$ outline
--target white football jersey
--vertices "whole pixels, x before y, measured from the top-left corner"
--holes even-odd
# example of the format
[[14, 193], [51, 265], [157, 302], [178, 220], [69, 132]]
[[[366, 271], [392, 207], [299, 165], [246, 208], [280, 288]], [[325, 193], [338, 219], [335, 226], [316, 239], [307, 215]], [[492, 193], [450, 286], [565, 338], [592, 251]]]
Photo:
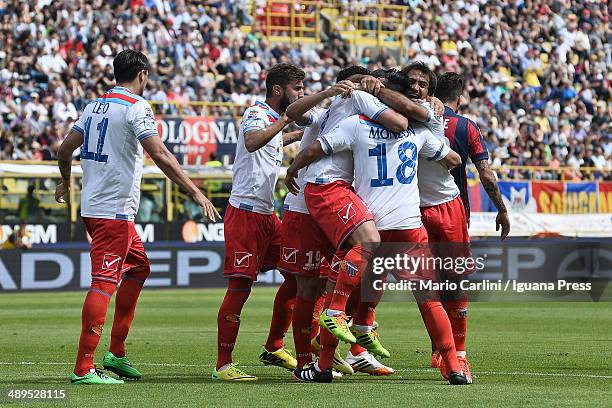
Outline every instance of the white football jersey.
[[[320, 127], [319, 136], [324, 135], [339, 124], [342, 120], [352, 115], [361, 114], [376, 120], [388, 107], [377, 98], [369, 93], [362, 91], [354, 91], [348, 99], [341, 96], [337, 96], [332, 103], [327, 111], [320, 120]], [[353, 159], [350, 151], [346, 150], [327, 156], [309, 165], [305, 172], [304, 179], [306, 182], [318, 184], [326, 184], [335, 181], [343, 180], [351, 185], [354, 179]]]
[[266, 145], [251, 153], [246, 148], [244, 134], [250, 132], [265, 129], [281, 118], [266, 102], [257, 101], [254, 105], [245, 110], [240, 126], [233, 171], [232, 189], [229, 201], [231, 205], [237, 208], [264, 214], [272, 214], [274, 210], [273, 194], [282, 163], [283, 155], [283, 140], [282, 131], [276, 134]]
[[[297, 196], [289, 192], [286, 195], [283, 209], [306, 214], [309, 214], [304, 197], [304, 188], [305, 184], [304, 180], [304, 176], [306, 169], [300, 169], [296, 178], [296, 182], [300, 189]], [[319, 119], [325, 110], [320, 108], [313, 108], [310, 112], [310, 117], [308, 122], [305, 126], [304, 133], [301, 140], [299, 152], [303, 150], [316, 140], [319, 132]]]
[[[440, 163], [421, 159], [418, 170], [419, 187], [421, 202], [420, 206], [423, 207], [435, 206], [452, 200], [459, 196], [460, 192], [454, 180], [447, 167]], [[448, 146], [450, 145], [449, 141], [444, 134], [444, 129], [443, 118], [434, 116], [431, 106], [427, 103], [423, 104], [430, 112], [430, 116], [432, 119], [425, 124], [441, 142]]]
[[81, 216], [87, 217], [113, 219], [133, 220], [138, 210], [140, 199], [140, 187], [143, 164], [143, 149], [139, 142], [150, 137], [158, 137], [153, 111], [147, 101], [123, 87], [117, 86], [86, 106], [82, 115], [75, 123], [72, 130], [83, 134], [84, 138], [81, 154], [81, 164], [83, 171], [81, 202]]
[[339, 123], [335, 128], [318, 139], [326, 153], [334, 155], [341, 151], [352, 150], [355, 164], [355, 188], [358, 195], [373, 213], [376, 225], [379, 230], [398, 230], [419, 228], [421, 224], [420, 203], [417, 172], [420, 165], [418, 156], [434, 161], [441, 160], [450, 152], [450, 148], [438, 140], [428, 128], [418, 122], [412, 123], [408, 129], [401, 133], [394, 133], [376, 122], [362, 115], [354, 115]]

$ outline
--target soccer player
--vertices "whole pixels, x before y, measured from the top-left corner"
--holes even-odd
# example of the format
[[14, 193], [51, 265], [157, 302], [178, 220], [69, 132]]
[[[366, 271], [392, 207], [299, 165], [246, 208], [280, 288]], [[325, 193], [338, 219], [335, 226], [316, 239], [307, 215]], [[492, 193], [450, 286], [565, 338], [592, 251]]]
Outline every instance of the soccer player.
[[[330, 307], [322, 315], [318, 323], [328, 331], [321, 332], [321, 356], [326, 362], [329, 358], [330, 366], [336, 353], [337, 337], [352, 344], [359, 343], [373, 353], [387, 357], [389, 353], [372, 332], [362, 333], [357, 337], [349, 329], [346, 320], [346, 307], [349, 297], [359, 282], [361, 270], [365, 269], [380, 240], [370, 212], [356, 194], [351, 186], [353, 179], [353, 162], [351, 152], [342, 152], [315, 163], [306, 170], [304, 177], [305, 184], [304, 193], [308, 210], [336, 251], [344, 251], [337, 283], [335, 274], [329, 274], [328, 295], [330, 299]], [[400, 131], [407, 126], [407, 120], [392, 114], [388, 107], [377, 98], [366, 92], [354, 91], [347, 97], [337, 96], [321, 120], [320, 129], [321, 134], [334, 127], [344, 118], [356, 113], [361, 113], [378, 118], [390, 128]], [[300, 123], [307, 122], [309, 118], [308, 111], [326, 98], [322, 92], [294, 102], [289, 112]], [[340, 79], [345, 72], [354, 75], [366, 75], [370, 72], [363, 67], [353, 66], [345, 69], [338, 74]], [[390, 93], [385, 95], [393, 104], [400, 94]], [[380, 85], [373, 87], [379, 92]]]
[[[281, 231], [283, 245], [279, 269], [285, 272], [295, 274], [297, 279], [297, 298], [292, 320], [294, 341], [296, 349], [298, 369], [312, 362], [311, 341], [315, 336], [318, 325], [318, 317], [313, 323], [313, 314], [317, 300], [320, 296], [321, 289], [325, 288], [330, 263], [336, 249], [309, 214], [302, 189], [296, 195], [289, 193], [285, 201], [285, 209]], [[296, 114], [300, 105], [312, 106], [328, 98], [352, 91], [357, 86], [353, 81], [358, 81], [370, 71], [362, 67], [354, 66], [343, 70], [338, 74], [336, 85], [326, 90], [304, 98], [291, 105], [287, 110], [287, 114], [298, 119], [297, 123], [306, 126], [299, 150], [302, 150], [315, 140], [320, 130], [319, 119], [324, 111], [315, 107], [308, 112], [308, 122], [300, 123], [301, 114]], [[334, 369], [345, 374], [353, 374], [353, 369], [336, 351], [333, 362]], [[303, 186], [304, 170], [298, 174], [298, 185]], [[380, 370], [382, 365], [370, 365], [364, 369]], [[325, 279], [322, 286], [320, 280]], [[360, 348], [360, 352], [365, 350]]]
[[134, 227], [134, 218], [139, 206], [143, 156], [143, 148], [166, 175], [190, 195], [195, 202], [203, 208], [204, 214], [213, 221], [220, 217], [210, 202], [184, 173], [175, 158], [166, 148], [157, 133], [155, 119], [150, 106], [142, 97], [148, 79], [149, 63], [145, 55], [133, 50], [123, 50], [113, 61], [114, 73], [117, 85], [105, 94], [87, 105], [58, 150], [58, 161], [62, 179], [56, 190], [55, 199], [62, 204], [70, 188], [72, 153], [81, 146], [81, 164], [83, 171], [81, 213], [88, 233], [91, 237], [91, 286], [86, 296], [82, 311], [82, 328], [75, 367], [71, 377], [72, 384], [120, 384], [124, 382], [108, 376], [94, 367], [94, 353], [101, 335], [109, 302], [115, 290], [117, 291], [115, 312], [109, 351], [104, 354], [103, 367], [125, 378], [140, 379], [141, 374], [126, 357], [125, 342], [133, 319], [138, 298], [143, 285], [150, 272], [149, 262], [142, 243]]
[[[319, 144], [315, 143], [308, 147], [294, 162], [296, 170], [327, 154], [334, 154], [352, 148], [355, 162], [355, 184], [357, 192], [372, 211], [383, 242], [403, 242], [408, 245], [405, 250], [408, 254], [420, 250], [414, 246], [427, 242], [427, 234], [420, 221], [419, 202], [416, 176], [417, 168], [417, 155], [420, 151], [431, 160], [442, 160], [449, 168], [459, 164], [460, 158], [439, 140], [424, 126], [416, 122], [407, 132], [393, 133], [362, 115], [356, 115], [342, 121], [335, 129], [319, 138]], [[321, 359], [318, 363], [303, 370], [296, 370], [298, 377], [304, 381], [331, 382], [331, 376]], [[434, 315], [428, 315], [423, 317], [429, 332], [433, 337], [444, 338], [452, 345], [452, 335], [449, 321], [446, 317], [446, 330]], [[371, 328], [374, 320], [373, 313], [377, 301], [368, 301], [361, 304], [355, 318], [355, 325], [366, 330]], [[453, 368], [449, 374], [450, 384], [463, 384], [468, 383], [454, 355], [454, 348], [449, 347], [446, 354]], [[399, 89], [407, 87], [406, 77], [396, 74], [387, 74], [385, 85]], [[292, 179], [295, 170], [289, 168], [287, 182], [290, 189], [295, 190], [296, 186]], [[441, 305], [442, 317], [446, 316]]]
[[[268, 69], [266, 77], [266, 98], [264, 102], [259, 101], [245, 111], [241, 122], [233, 171], [233, 185], [224, 221], [226, 253], [225, 257], [224, 274], [228, 281], [228, 288], [218, 313], [218, 353], [216, 367], [211, 374], [214, 380], [243, 381], [257, 380], [255, 376], [246, 374], [232, 363], [232, 353], [239, 330], [241, 312], [259, 272], [276, 268], [280, 258], [280, 222], [274, 212], [273, 195], [283, 158], [283, 146], [298, 140], [292, 136], [285, 137], [281, 131], [292, 122], [284, 113], [289, 104], [303, 96], [305, 72], [293, 65], [282, 63]], [[294, 370], [297, 362], [283, 346], [283, 338], [290, 324], [296, 290], [295, 278], [289, 274], [284, 274], [285, 281], [279, 288], [275, 298], [271, 326], [268, 338], [259, 358], [265, 364], [275, 365]]]
[[[449, 243], [460, 243], [455, 245], [469, 245], [469, 237], [467, 229], [470, 211], [467, 183], [466, 165], [469, 157], [476, 167], [485, 190], [498, 210], [496, 221], [496, 230], [501, 230], [501, 240], [506, 239], [510, 229], [509, 217], [501, 196], [494, 174], [488, 165], [488, 154], [478, 126], [472, 121], [456, 113], [462, 101], [463, 83], [461, 76], [453, 72], [447, 72], [437, 78], [436, 96], [445, 104], [444, 121], [444, 134], [453, 150], [459, 153], [462, 159], [462, 164], [451, 172], [454, 182], [460, 193], [461, 203], [456, 198], [437, 205], [423, 207], [422, 212], [432, 240]], [[445, 293], [444, 306], [451, 320], [457, 354], [469, 370], [469, 365], [466, 355], [466, 337], [468, 306], [468, 300], [466, 291], [460, 289]], [[422, 183], [431, 190], [440, 187], [436, 179], [423, 178]], [[459, 277], [451, 272], [445, 274], [444, 279], [455, 280]], [[432, 365], [439, 364], [435, 348], [432, 357]], [[417, 92], [416, 78], [417, 72], [413, 72], [413, 83]], [[435, 204], [438, 199], [427, 201], [425, 204]], [[460, 211], [459, 204], [463, 205], [464, 213]], [[468, 252], [466, 247], [464, 252]]]

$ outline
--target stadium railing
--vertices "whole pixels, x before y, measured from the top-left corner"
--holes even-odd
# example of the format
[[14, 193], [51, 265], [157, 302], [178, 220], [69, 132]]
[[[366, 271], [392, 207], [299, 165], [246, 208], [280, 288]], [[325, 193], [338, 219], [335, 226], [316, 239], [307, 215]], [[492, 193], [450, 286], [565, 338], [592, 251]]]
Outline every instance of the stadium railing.
[[[192, 107], [193, 115], [220, 118], [229, 118], [240, 119], [246, 107], [246, 105], [230, 102], [204, 101], [156, 101], [150, 100], [149, 102], [152, 106], [156, 114], [160, 114], [186, 116], [184, 111], [178, 110], [181, 108]], [[174, 107], [173, 110], [166, 109], [169, 107]], [[195, 109], [201, 110], [198, 113]]]
[[262, 9], [254, 4], [252, 14], [257, 24], [262, 30], [264, 35], [269, 42], [288, 42], [292, 44], [301, 43], [311, 43], [316, 44], [321, 41], [321, 22], [320, 18], [322, 10], [326, 8], [333, 7], [333, 4], [319, 1], [312, 1], [308, 0], [296, 2], [292, 0], [274, 0], [267, 1]]

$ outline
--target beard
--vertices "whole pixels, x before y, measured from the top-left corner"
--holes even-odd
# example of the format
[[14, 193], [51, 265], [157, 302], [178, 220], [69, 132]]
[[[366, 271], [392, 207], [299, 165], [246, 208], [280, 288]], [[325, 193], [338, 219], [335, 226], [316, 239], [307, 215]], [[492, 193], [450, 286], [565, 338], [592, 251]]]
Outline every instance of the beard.
[[291, 102], [290, 103], [289, 99], [286, 94], [283, 94], [283, 95], [279, 103], [279, 109], [284, 113]]

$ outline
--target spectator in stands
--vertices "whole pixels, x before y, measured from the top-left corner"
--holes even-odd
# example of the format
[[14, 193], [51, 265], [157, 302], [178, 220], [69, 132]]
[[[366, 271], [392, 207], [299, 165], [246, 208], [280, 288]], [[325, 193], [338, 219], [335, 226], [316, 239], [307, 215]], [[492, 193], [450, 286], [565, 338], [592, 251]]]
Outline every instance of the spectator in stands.
[[21, 198], [18, 204], [18, 217], [23, 220], [27, 220], [30, 222], [37, 222], [41, 220], [43, 214], [42, 209], [40, 206], [40, 200], [34, 196], [35, 186], [29, 184], [26, 196]]
[[32, 245], [30, 239], [30, 235], [27, 230], [27, 226], [25, 222], [21, 222], [20, 224], [15, 226], [12, 232], [3, 243], [2, 246], [2, 250], [11, 249], [31, 249]]

